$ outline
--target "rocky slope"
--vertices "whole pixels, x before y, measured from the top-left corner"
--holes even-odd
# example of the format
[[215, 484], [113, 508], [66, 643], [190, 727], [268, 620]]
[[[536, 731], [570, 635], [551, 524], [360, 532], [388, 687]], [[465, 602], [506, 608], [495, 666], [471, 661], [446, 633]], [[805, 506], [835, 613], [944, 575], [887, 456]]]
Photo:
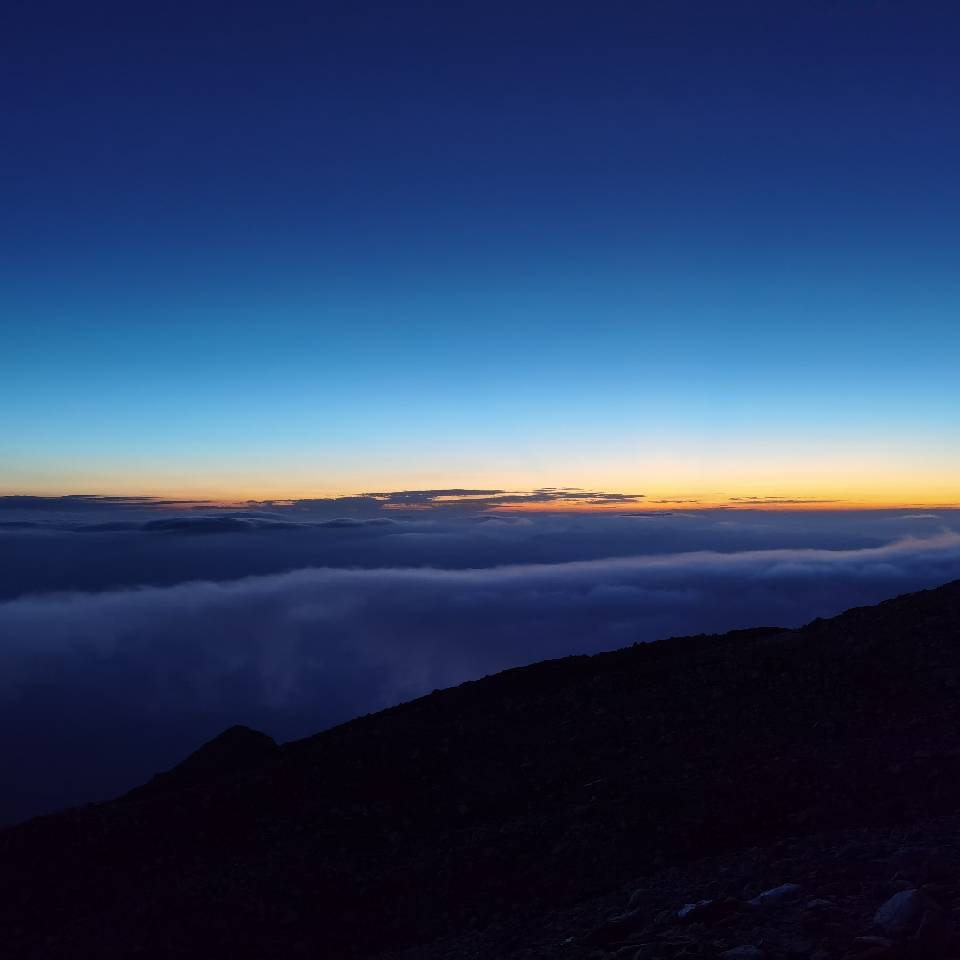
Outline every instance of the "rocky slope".
[[[960, 582], [790, 630], [765, 629], [668, 640], [601, 655], [546, 662], [459, 686], [281, 747], [255, 732], [235, 727], [171, 771], [115, 801], [38, 819], [0, 833], [0, 953], [13, 957], [329, 957], [480, 958], [720, 956], [769, 957], [948, 956], [955, 950], [952, 911], [960, 903], [957, 811], [960, 800]], [[873, 916], [894, 894], [904, 894], [887, 912], [906, 911], [898, 927]], [[795, 884], [764, 899], [764, 891]]]

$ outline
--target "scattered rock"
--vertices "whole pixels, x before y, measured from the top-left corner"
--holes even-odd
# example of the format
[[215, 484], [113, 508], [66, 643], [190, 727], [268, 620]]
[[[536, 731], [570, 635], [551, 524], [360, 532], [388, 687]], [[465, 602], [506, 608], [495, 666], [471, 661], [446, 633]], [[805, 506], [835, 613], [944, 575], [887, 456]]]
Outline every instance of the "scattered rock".
[[588, 945], [602, 946], [626, 939], [630, 934], [644, 925], [645, 918], [638, 910], [611, 917], [592, 930], [583, 941]]
[[787, 883], [763, 892], [749, 902], [752, 907], [764, 907], [795, 898], [801, 891], [801, 887], [795, 883]]
[[924, 914], [933, 903], [921, 890], [911, 889], [897, 893], [886, 901], [877, 911], [874, 917], [874, 924], [890, 937], [897, 939], [905, 938], [916, 932]]
[[700, 915], [708, 911], [715, 902], [707, 899], [686, 904], [677, 911], [677, 918], [684, 921], [691, 921], [699, 919]]
[[735, 913], [739, 910], [739, 902], [732, 899], [720, 900], [706, 899], [686, 904], [678, 910], [676, 917], [681, 921], [689, 922], [711, 923]]

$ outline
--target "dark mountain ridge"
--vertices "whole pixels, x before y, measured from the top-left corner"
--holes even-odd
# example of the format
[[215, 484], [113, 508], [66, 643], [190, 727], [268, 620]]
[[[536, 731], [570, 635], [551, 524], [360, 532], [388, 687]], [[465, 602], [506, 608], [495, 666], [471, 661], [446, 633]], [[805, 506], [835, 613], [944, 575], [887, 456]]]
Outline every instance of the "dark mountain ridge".
[[[348, 957], [411, 949], [409, 956], [553, 956], [526, 942], [549, 915], [571, 910], [640, 876], [826, 831], [879, 829], [955, 813], [960, 803], [960, 581], [789, 630], [769, 628], [667, 640], [603, 654], [543, 662], [452, 688], [283, 746], [244, 728], [232, 728], [177, 767], [117, 800], [43, 817], [0, 832], [0, 952], [13, 957]], [[575, 957], [607, 949], [610, 943], [573, 928], [556, 955]]]

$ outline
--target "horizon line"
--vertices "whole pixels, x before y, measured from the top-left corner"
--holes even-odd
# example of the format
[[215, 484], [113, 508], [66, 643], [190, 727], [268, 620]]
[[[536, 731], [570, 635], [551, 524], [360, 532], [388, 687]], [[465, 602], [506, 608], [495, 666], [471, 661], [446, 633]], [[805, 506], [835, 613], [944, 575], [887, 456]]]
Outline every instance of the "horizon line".
[[826, 497], [806, 495], [721, 495], [618, 493], [569, 487], [542, 487], [529, 490], [446, 488], [440, 489], [411, 488], [386, 492], [319, 492], [315, 495], [286, 496], [222, 494], [208, 496], [181, 494], [107, 494], [99, 492], [45, 493], [26, 492], [22, 488], [0, 492], [0, 509], [74, 503], [107, 507], [232, 510], [243, 509], [309, 509], [311, 505], [330, 507], [342, 501], [345, 507], [371, 506], [386, 512], [437, 512], [476, 505], [479, 511], [491, 513], [669, 513], [714, 510], [737, 511], [780, 511], [784, 512], [921, 509], [926, 510], [960, 510], [960, 500], [853, 497]]

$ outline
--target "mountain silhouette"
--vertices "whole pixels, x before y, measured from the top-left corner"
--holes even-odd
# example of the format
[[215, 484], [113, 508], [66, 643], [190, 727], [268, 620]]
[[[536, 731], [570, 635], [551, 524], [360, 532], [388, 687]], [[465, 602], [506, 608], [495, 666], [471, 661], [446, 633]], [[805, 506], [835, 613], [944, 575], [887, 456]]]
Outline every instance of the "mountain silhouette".
[[[35, 958], [224, 957], [466, 957], [711, 956], [740, 947], [772, 956], [832, 956], [823, 946], [868, 929], [886, 894], [914, 891], [910, 949], [923, 956], [937, 927], [943, 947], [952, 890], [924, 867], [894, 866], [912, 829], [917, 850], [952, 856], [946, 836], [960, 803], [960, 581], [792, 629], [764, 628], [665, 640], [608, 653], [547, 661], [464, 684], [281, 746], [259, 732], [234, 726], [175, 767], [113, 801], [35, 819], [0, 832], [0, 956]], [[807, 924], [801, 951], [792, 955], [768, 929], [765, 947], [730, 940], [782, 901], [798, 904], [782, 923]], [[866, 861], [900, 878], [900, 890], [873, 885], [866, 872], [823, 880], [837, 864], [861, 863], [864, 844], [880, 844]], [[806, 918], [818, 899], [843, 914], [811, 934]], [[882, 930], [860, 951], [908, 949]], [[643, 953], [638, 930], [664, 948]], [[619, 909], [633, 920], [608, 919]]]

